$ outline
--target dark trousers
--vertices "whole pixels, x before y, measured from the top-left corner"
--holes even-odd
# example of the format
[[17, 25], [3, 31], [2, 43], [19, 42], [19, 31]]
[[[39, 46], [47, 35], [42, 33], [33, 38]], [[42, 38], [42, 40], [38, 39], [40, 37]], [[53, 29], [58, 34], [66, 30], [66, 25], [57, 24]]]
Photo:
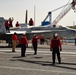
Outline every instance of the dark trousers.
[[40, 43], [41, 45], [44, 44], [44, 39], [40, 39]]
[[76, 39], [75, 41], [75, 46], [76, 44]]
[[26, 45], [25, 44], [21, 44], [21, 55], [22, 57], [25, 56], [26, 49]]
[[53, 65], [55, 63], [56, 55], [57, 55], [58, 62], [61, 63], [60, 51], [59, 48], [53, 48], [52, 57]]
[[10, 27], [13, 27], [12, 24], [9, 24]]
[[10, 32], [9, 26], [6, 26], [6, 31], [9, 32]]
[[37, 43], [33, 43], [34, 53], [35, 54], [37, 54]]

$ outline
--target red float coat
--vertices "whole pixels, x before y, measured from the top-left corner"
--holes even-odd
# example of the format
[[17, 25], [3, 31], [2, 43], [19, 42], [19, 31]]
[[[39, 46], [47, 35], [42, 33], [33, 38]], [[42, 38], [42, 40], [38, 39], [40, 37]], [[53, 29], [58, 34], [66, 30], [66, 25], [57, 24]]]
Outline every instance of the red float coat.
[[51, 39], [50, 48], [56, 48], [60, 47], [61, 50], [62, 48], [61, 43], [59, 38], [55, 39], [53, 37], [52, 41]]
[[37, 43], [38, 42], [38, 38], [37, 37], [33, 37], [32, 39], [32, 43]]
[[7, 20], [5, 23], [5, 27], [8, 26], [9, 28], [9, 24]]
[[28, 44], [27, 38], [25, 37], [21, 37], [20, 42], [20, 44]]
[[17, 27], [21, 26], [20, 25], [17, 21], [16, 26]]
[[12, 40], [16, 41], [17, 43], [18, 41], [17, 35], [13, 34], [12, 36]]
[[13, 20], [10, 20], [9, 23], [9, 25], [12, 24]]
[[29, 25], [33, 25], [34, 24], [32, 19], [31, 21], [30, 19], [29, 24]]
[[16, 23], [16, 27], [19, 27], [21, 25], [17, 24]]

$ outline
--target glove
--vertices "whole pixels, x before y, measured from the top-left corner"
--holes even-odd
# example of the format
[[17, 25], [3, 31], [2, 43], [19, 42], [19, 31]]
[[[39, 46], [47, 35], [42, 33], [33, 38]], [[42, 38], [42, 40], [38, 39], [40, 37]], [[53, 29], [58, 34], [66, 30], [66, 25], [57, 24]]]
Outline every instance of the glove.
[[60, 47], [60, 51], [62, 51], [62, 49]]
[[53, 51], [52, 47], [51, 49], [50, 47], [50, 51]]

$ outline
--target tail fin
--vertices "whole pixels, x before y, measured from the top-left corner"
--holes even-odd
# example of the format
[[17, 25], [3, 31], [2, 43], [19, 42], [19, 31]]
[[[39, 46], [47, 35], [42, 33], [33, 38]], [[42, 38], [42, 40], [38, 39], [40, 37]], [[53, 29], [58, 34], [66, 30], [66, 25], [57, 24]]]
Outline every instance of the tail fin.
[[6, 33], [6, 29], [4, 25], [5, 19], [2, 17], [0, 17], [0, 32], [1, 34]]

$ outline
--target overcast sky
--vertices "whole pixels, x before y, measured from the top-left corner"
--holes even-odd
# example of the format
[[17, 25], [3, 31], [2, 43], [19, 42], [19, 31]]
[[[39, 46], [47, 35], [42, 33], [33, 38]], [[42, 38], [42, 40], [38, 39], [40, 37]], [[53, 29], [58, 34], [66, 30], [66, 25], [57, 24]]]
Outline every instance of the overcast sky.
[[[24, 23], [25, 21], [25, 13], [27, 9], [28, 11], [28, 20], [32, 17], [34, 20], [34, 5], [35, 7], [35, 12], [36, 10], [35, 15], [35, 22], [36, 26], [40, 25], [43, 20], [44, 20], [48, 13], [48, 12], [60, 7], [68, 3], [69, 2], [67, 1], [72, 2], [72, 0], [0, 0], [0, 17], [4, 17], [5, 19], [9, 19], [9, 17], [13, 17], [14, 19], [13, 24], [15, 24], [17, 20], [18, 21], [20, 22], [18, 23]], [[66, 26], [76, 24], [76, 13], [73, 13], [75, 12], [71, 9], [58, 23], [60, 25], [66, 25], [64, 26], [68, 25]], [[52, 21], [56, 18], [62, 9], [61, 9], [59, 10], [58, 10], [54, 12], [52, 12]]]

